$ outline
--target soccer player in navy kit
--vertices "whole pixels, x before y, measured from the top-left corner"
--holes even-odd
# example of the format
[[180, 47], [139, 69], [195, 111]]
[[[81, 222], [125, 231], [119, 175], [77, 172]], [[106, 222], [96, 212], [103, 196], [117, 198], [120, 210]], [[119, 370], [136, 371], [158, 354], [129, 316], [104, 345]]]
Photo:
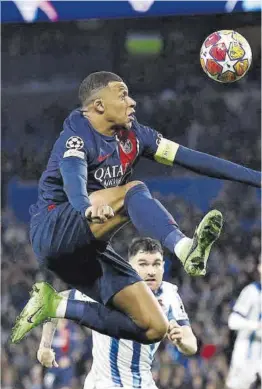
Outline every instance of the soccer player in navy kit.
[[142, 236], [146, 235], [158, 240], [179, 258], [188, 274], [196, 276], [205, 274], [207, 261], [212, 244], [219, 236], [223, 221], [221, 213], [215, 210], [209, 212], [198, 225], [192, 240], [185, 236], [179, 229], [175, 221], [159, 201], [155, 200], [142, 182], [130, 180], [133, 168], [141, 156], [169, 165], [178, 164], [199, 173], [218, 178], [241, 182], [260, 188], [261, 173], [221, 159], [189, 149], [163, 138], [157, 131], [139, 124], [134, 116], [136, 103], [129, 95], [127, 86], [119, 76], [108, 72], [98, 72], [90, 75], [81, 83], [79, 94], [82, 108], [74, 110], [64, 122], [64, 128], [53, 148], [47, 167], [40, 180], [38, 201], [31, 209], [30, 235], [33, 248], [39, 262], [55, 273], [65, 282], [102, 304], [94, 306], [92, 302], [74, 301], [62, 299], [48, 284], [42, 282], [34, 285], [31, 298], [16, 322], [11, 338], [14, 343], [20, 341], [27, 332], [50, 317], [65, 317], [109, 336], [134, 340], [144, 343], [157, 342], [165, 336], [167, 329], [167, 320], [151, 292], [131, 266], [113, 250], [105, 237], [118, 226], [129, 218]]

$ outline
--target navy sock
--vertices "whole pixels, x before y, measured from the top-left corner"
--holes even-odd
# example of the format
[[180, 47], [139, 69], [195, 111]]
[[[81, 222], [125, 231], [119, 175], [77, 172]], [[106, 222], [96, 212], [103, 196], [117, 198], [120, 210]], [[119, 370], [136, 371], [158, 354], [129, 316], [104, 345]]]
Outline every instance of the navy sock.
[[125, 208], [132, 222], [140, 234], [145, 236], [149, 236], [154, 239], [158, 240], [174, 254], [174, 245], [185, 236], [179, 229], [177, 224], [171, 215], [157, 199], [153, 199], [147, 187], [143, 184], [138, 184], [128, 191], [125, 198]]
[[101, 304], [96, 302], [74, 300], [68, 299], [65, 318], [75, 321], [80, 324], [105, 335], [119, 339], [123, 338], [124, 339], [133, 340], [141, 343], [148, 344], [153, 342], [148, 340], [145, 333], [147, 331], [136, 325], [126, 314], [119, 311], [108, 308]]

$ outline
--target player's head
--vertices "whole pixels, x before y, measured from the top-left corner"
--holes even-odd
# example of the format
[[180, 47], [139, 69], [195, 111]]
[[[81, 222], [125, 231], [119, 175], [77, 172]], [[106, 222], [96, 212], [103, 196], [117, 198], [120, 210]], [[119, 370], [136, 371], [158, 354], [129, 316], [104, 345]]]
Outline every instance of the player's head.
[[79, 97], [83, 110], [92, 114], [98, 115], [111, 125], [112, 128], [123, 127], [130, 130], [133, 121], [136, 103], [128, 94], [128, 88], [122, 79], [116, 74], [109, 72], [102, 71], [100, 72], [96, 72], [91, 74], [82, 81], [79, 90]]
[[159, 288], [163, 278], [164, 270], [163, 250], [159, 242], [153, 239], [149, 238], [135, 238], [131, 243], [128, 251], [128, 255], [129, 261], [132, 266], [153, 291], [157, 290]]

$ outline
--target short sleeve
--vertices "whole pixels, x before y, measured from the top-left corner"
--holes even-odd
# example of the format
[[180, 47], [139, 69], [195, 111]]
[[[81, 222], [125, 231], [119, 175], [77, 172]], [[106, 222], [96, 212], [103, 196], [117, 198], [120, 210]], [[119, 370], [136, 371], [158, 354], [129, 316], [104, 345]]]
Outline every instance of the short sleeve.
[[84, 294], [78, 290], [74, 289], [73, 288], [70, 292], [69, 297], [71, 299], [83, 301], [93, 302], [97, 302], [88, 296]]
[[181, 298], [175, 288], [174, 287], [172, 295], [169, 296], [173, 298], [171, 298], [167, 316], [169, 321], [173, 319], [177, 321], [179, 325], [190, 325], [189, 319], [187, 314], [183, 303]]
[[244, 317], [247, 317], [249, 314], [250, 308], [251, 310], [252, 303], [254, 299], [253, 291], [255, 291], [254, 287], [251, 285], [249, 285], [243, 289], [234, 305], [233, 310], [233, 312], [235, 312], [239, 314]]

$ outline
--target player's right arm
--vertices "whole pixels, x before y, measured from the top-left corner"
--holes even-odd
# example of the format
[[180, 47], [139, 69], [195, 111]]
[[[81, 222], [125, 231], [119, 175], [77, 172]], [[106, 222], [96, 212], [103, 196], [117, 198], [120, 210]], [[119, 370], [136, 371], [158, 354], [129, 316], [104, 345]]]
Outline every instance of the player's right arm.
[[[52, 347], [52, 343], [53, 339], [58, 323], [58, 319], [51, 319], [50, 321], [46, 322], [43, 326], [41, 339], [37, 353], [37, 358], [40, 363], [45, 367], [58, 367], [58, 364], [55, 359], [55, 353]], [[84, 301], [94, 301], [89, 297], [74, 289], [70, 290], [66, 290], [58, 294], [64, 298], [79, 300]], [[64, 319], [59, 319], [62, 320]]]
[[250, 320], [249, 316], [249, 312], [250, 312], [254, 303], [254, 295], [255, 287], [251, 284], [244, 288], [240, 294], [233, 308], [233, 310], [229, 316], [228, 321], [228, 325], [230, 329], [235, 331], [244, 330], [254, 331], [261, 330], [262, 328], [261, 322], [259, 321]]
[[[46, 322], [43, 326], [42, 334], [41, 339], [37, 353], [37, 358], [40, 363], [45, 367], [49, 368], [52, 367], [57, 367], [59, 366], [55, 358], [55, 353], [53, 349], [52, 350], [52, 345], [53, 337], [57, 327], [58, 321], [58, 319], [51, 319], [50, 321]], [[69, 298], [70, 292], [70, 290], [65, 290], [67, 291], [60, 292], [59, 295], [65, 298]]]
[[63, 188], [71, 205], [84, 217], [88, 219], [91, 222], [103, 223], [114, 216], [112, 208], [106, 204], [97, 206], [96, 205], [92, 205], [88, 196], [87, 187], [88, 173], [87, 150], [85, 142], [81, 137], [64, 132], [60, 137], [60, 146], [61, 150], [60, 155], [59, 166], [63, 182]]

